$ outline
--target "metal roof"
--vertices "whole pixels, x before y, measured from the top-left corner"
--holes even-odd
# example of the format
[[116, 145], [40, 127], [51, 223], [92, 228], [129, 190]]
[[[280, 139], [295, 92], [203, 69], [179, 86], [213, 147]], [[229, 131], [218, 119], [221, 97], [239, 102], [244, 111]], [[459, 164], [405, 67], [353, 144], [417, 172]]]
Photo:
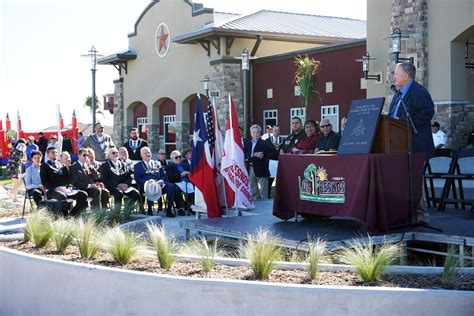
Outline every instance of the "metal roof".
[[297, 41], [309, 41], [334, 42], [351, 39], [357, 39], [366, 38], [366, 21], [346, 18], [305, 14], [282, 12], [266, 10], [262, 10], [254, 13], [243, 15], [233, 15], [214, 12], [214, 23], [208, 23], [201, 28], [189, 33], [183, 34], [173, 38], [173, 41], [180, 43], [192, 43], [212, 35], [234, 35], [244, 37], [253, 37], [257, 35], [262, 35], [268, 38], [278, 38], [293, 39]]
[[99, 58], [97, 61], [98, 64], [103, 64], [101, 65], [108, 64], [113, 64], [121, 62], [125, 62], [129, 60], [132, 60], [137, 58], [137, 54], [136, 53], [133, 49], [129, 48], [129, 49]]

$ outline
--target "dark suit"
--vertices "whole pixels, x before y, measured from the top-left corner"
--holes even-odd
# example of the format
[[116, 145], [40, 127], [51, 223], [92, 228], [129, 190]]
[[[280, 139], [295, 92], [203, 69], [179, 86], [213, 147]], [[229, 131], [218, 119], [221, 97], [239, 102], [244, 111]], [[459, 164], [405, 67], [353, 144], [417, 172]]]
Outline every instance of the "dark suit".
[[[416, 153], [425, 153], [425, 159], [428, 160], [434, 156], [434, 146], [431, 128], [431, 120], [434, 114], [434, 105], [431, 97], [428, 91], [421, 85], [414, 80], [403, 98], [403, 100], [418, 132], [418, 134], [412, 133], [412, 150]], [[400, 104], [397, 112], [393, 116], [398, 118], [402, 121], [406, 122], [406, 114], [402, 104]], [[391, 115], [401, 96], [395, 96], [392, 100], [389, 112]]]
[[140, 138], [139, 138], [135, 141], [137, 142], [135, 146], [133, 145], [133, 141], [134, 140], [130, 139], [122, 145], [127, 149], [129, 155], [129, 159], [137, 161], [142, 159], [140, 153], [141, 148], [145, 147], [149, 146], [148, 145], [147, 141]]
[[79, 161], [71, 165], [70, 169], [72, 176], [72, 182], [74, 187], [81, 190], [87, 192], [88, 196], [92, 198], [91, 205], [92, 207], [98, 209], [101, 205], [104, 209], [107, 207], [110, 196], [108, 190], [104, 188], [100, 188], [93, 186], [96, 172], [93, 168], [87, 165], [84, 168]]
[[278, 160], [279, 152], [282, 147], [283, 147], [284, 141], [283, 137], [279, 136], [275, 137], [272, 136], [265, 140], [269, 149], [269, 159], [276, 160]]
[[44, 137], [39, 137], [37, 143], [39, 149], [42, 153], [44, 158], [45, 156], [46, 151], [48, 144], [48, 140], [47, 138], [43, 136]]
[[[101, 165], [101, 172], [104, 184], [107, 189], [114, 197], [114, 211], [118, 213], [120, 210], [121, 206], [124, 196], [128, 198], [125, 205], [124, 212], [125, 216], [128, 217], [137, 202], [138, 202], [142, 199], [138, 190], [132, 187], [132, 179], [131, 174], [123, 162], [117, 159], [117, 167], [111, 162], [113, 161], [108, 160]], [[126, 184], [133, 188], [128, 192], [123, 191], [117, 186], [122, 183]]]
[[[172, 205], [175, 198], [175, 188], [174, 184], [170, 183], [164, 170], [164, 168], [160, 167], [158, 161], [150, 160], [150, 167], [147, 167], [146, 163], [142, 159], [142, 161], [136, 163], [134, 167], [135, 180], [143, 193], [145, 181], [152, 179], [157, 180], [162, 180], [165, 182], [165, 186], [162, 188], [162, 192], [168, 194], [168, 210], [172, 209]], [[152, 213], [152, 208], [154, 203], [153, 201], [147, 201], [148, 205], [148, 211]]]
[[62, 149], [62, 151], [66, 151], [72, 154], [73, 152], [73, 147], [70, 139], [68, 138], [63, 138]]
[[46, 188], [47, 192], [47, 198], [52, 199], [63, 200], [72, 199], [76, 201], [76, 205], [72, 208], [71, 213], [73, 216], [78, 214], [87, 207], [87, 198], [88, 196], [86, 192], [79, 190], [73, 195], [68, 195], [65, 193], [56, 191], [56, 187], [67, 187], [68, 183], [69, 171], [60, 163], [56, 161], [48, 161], [40, 165], [40, 176], [42, 184]]
[[190, 163], [187, 159], [183, 159], [180, 164], [184, 169], [186, 171], [190, 172]]
[[[259, 138], [256, 144], [252, 153], [253, 140], [249, 140], [245, 142], [244, 149], [244, 154], [246, 165], [249, 171], [249, 176], [251, 183], [251, 187], [252, 195], [255, 200], [260, 198], [264, 199], [268, 198], [268, 179], [270, 175], [269, 170], [269, 157], [270, 147], [267, 142]], [[263, 152], [263, 157], [262, 159], [255, 157], [251, 154], [257, 152]]]
[[[178, 183], [184, 180], [185, 182], [189, 181], [186, 176], [185, 178], [181, 177], [181, 173], [178, 168], [178, 165], [174, 163], [170, 163], [165, 166], [165, 168], [166, 174], [170, 183]], [[175, 185], [175, 190], [181, 194], [176, 194], [175, 198], [175, 202], [176, 202], [178, 208], [182, 208], [184, 204], [181, 193], [183, 193], [179, 187]]]

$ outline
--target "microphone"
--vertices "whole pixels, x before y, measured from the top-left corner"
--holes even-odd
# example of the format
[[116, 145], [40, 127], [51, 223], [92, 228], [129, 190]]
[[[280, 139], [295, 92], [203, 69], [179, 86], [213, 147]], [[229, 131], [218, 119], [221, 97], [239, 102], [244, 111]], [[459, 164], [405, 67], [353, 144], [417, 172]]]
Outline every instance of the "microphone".
[[394, 95], [399, 95], [401, 92], [398, 90], [397, 89], [395, 85], [391, 85], [390, 88], [390, 89]]

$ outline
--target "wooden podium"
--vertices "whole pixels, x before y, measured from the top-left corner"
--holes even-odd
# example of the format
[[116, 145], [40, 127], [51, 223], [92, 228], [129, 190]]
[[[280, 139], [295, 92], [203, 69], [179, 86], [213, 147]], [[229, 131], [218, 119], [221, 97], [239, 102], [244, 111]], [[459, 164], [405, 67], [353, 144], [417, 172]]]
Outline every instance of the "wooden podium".
[[379, 125], [376, 134], [374, 142], [372, 148], [372, 153], [408, 153], [408, 141], [407, 129], [405, 123], [398, 120], [392, 118], [386, 115], [381, 115]]

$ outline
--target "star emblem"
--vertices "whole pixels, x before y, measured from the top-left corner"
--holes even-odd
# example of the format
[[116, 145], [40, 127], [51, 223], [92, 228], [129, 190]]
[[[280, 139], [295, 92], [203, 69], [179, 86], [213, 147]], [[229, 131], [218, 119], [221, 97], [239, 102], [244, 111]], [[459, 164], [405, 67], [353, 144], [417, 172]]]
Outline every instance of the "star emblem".
[[195, 130], [193, 136], [194, 147], [196, 147], [196, 146], [199, 141], [203, 141], [202, 140], [199, 135], [200, 133], [200, 128], [199, 130]]
[[161, 53], [163, 49], [164, 49], [165, 52], [167, 49], [167, 41], [169, 34], [165, 32], [165, 29], [163, 25], [162, 24], [160, 28], [159, 43], [159, 53]]

